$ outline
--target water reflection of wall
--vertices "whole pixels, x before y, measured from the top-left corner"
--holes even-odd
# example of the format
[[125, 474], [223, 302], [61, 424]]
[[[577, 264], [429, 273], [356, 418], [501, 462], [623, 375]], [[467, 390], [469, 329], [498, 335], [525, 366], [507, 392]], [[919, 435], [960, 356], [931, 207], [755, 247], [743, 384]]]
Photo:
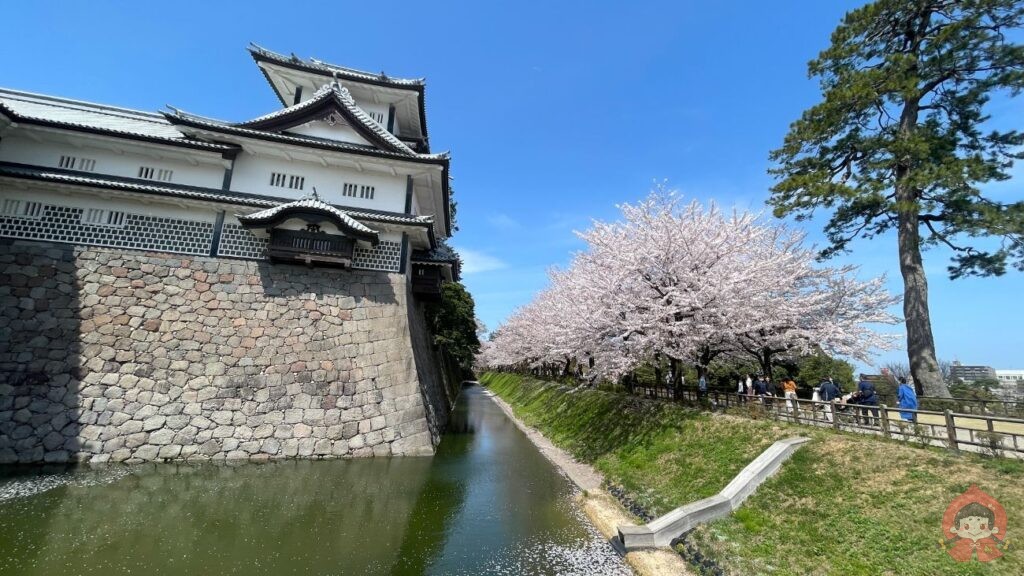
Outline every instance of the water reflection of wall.
[[452, 532], [459, 512], [463, 505], [471, 479], [476, 470], [467, 470], [463, 465], [472, 449], [475, 429], [467, 415], [467, 402], [463, 401], [453, 410], [444, 438], [432, 463], [430, 474], [412, 509], [400, 548], [390, 572], [392, 576], [413, 576], [426, 573], [429, 566], [437, 561], [444, 549], [447, 540]]
[[78, 468], [76, 479], [98, 471], [129, 470], [133, 473], [122, 479], [85, 478], [93, 487], [71, 485], [24, 498], [0, 502], [0, 574], [274, 574], [354, 574], [403, 576], [425, 574], [624, 574], [628, 573], [596, 531], [586, 529], [570, 498], [571, 486], [478, 388], [465, 392], [434, 458], [279, 461], [263, 464], [175, 464]]
[[[405, 540], [410, 540], [417, 532], [417, 518], [434, 518], [434, 525], [445, 527], [444, 533], [432, 540], [427, 573], [436, 574], [464, 573], [545, 574], [568, 574], [564, 558], [555, 556], [554, 547], [573, 549], [590, 539], [571, 500], [572, 486], [478, 387], [464, 390], [435, 458], [436, 463], [420, 499], [426, 500], [429, 493], [435, 504], [417, 505]], [[415, 562], [403, 553], [394, 574], [417, 574]]]
[[[122, 479], [104, 487], [63, 487], [26, 500], [20, 506], [0, 505], [13, 530], [30, 530], [35, 521], [47, 521], [45, 540], [34, 542], [33, 566], [16, 572], [26, 574], [94, 573], [193, 574], [280, 574], [303, 573], [387, 574], [404, 539], [408, 519], [429, 476], [432, 458], [321, 461], [288, 461], [244, 465], [182, 464], [144, 465]], [[12, 558], [31, 552], [20, 548], [17, 540], [5, 540], [0, 550], [0, 568]], [[43, 514], [35, 508], [44, 501], [49, 502]]]

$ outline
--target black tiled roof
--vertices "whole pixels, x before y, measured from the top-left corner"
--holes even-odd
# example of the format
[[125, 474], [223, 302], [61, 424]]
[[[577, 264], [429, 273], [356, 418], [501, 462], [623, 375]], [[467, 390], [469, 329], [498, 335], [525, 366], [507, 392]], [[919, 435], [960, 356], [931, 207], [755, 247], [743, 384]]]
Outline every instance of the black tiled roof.
[[337, 75], [342, 78], [384, 86], [416, 90], [425, 85], [425, 80], [421, 78], [410, 79], [390, 77], [382, 72], [378, 74], [353, 69], [324, 62], [314, 58], [302, 59], [294, 55], [286, 56], [250, 43], [249, 50], [255, 60], [271, 62], [294, 68], [299, 68], [329, 76]]
[[456, 253], [452, 252], [445, 244], [441, 244], [431, 250], [414, 250], [411, 255], [411, 260], [418, 263], [448, 265], [452, 266], [452, 275], [455, 280], [460, 278], [461, 261]]
[[356, 144], [303, 135], [269, 132], [247, 128], [177, 110], [170, 113], [164, 113], [168, 120], [177, 125], [205, 128], [229, 134], [300, 146], [386, 158], [393, 158], [422, 163], [445, 165], [448, 161], [448, 154], [416, 154], [412, 156], [404, 154]]
[[43, 125], [145, 141], [189, 147], [195, 149], [224, 153], [237, 152], [237, 147], [228, 145], [206, 142], [188, 138], [160, 114], [92, 103], [7, 89], [0, 89], [0, 111], [13, 121], [29, 124]]

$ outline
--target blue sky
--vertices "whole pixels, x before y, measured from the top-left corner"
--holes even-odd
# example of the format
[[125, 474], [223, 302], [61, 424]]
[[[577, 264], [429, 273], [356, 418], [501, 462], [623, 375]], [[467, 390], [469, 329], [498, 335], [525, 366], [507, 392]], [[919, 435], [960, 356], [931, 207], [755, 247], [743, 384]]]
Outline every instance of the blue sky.
[[[595, 219], [615, 218], [615, 204], [643, 198], [654, 181], [666, 181], [688, 196], [757, 211], [763, 209], [769, 185], [767, 152], [780, 144], [790, 122], [820, 98], [816, 83], [806, 77], [806, 62], [824, 47], [843, 14], [862, 2], [793, 0], [757, 2], [736, 0], [715, 2], [353, 2], [137, 3], [87, 2], [18, 2], [3, 9], [9, 25], [0, 37], [0, 86], [150, 110], [169, 104], [200, 114], [241, 121], [275, 109], [280, 105], [244, 48], [250, 40], [273, 50], [399, 76], [425, 76], [432, 148], [451, 150], [461, 230], [454, 241], [466, 260], [465, 282], [476, 298], [479, 316], [492, 328], [546, 284], [545, 269], [564, 264], [581, 245], [572, 233]], [[1015, 272], [1001, 278], [949, 281], [944, 274], [947, 253], [926, 253], [938, 356], [1003, 368], [1023, 368], [1024, 275]], [[894, 237], [856, 243], [855, 252], [839, 261], [861, 264], [864, 276], [888, 273], [892, 291], [901, 292]], [[1017, 168], [1018, 178], [993, 190], [1002, 200], [1020, 199], [1024, 170]], [[1020, 118], [1024, 98], [995, 105], [996, 117]], [[821, 241], [820, 227], [808, 226], [812, 240]], [[896, 351], [879, 360], [906, 358]]]

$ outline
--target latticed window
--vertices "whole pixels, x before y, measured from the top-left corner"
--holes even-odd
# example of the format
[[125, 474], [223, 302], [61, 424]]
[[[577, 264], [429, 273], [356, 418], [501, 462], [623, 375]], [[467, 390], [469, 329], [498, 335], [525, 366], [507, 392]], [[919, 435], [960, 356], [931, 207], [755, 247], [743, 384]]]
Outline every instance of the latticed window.
[[275, 172], [271, 173], [270, 184], [272, 186], [300, 190], [304, 190], [304, 176], [292, 175]]
[[12, 216], [24, 218], [38, 218], [42, 216], [43, 212], [43, 205], [38, 202], [29, 202], [16, 199], [4, 199], [1, 207], [0, 205], [0, 214], [7, 216]]
[[355, 197], [366, 199], [374, 199], [375, 187], [370, 185], [362, 185], [351, 183], [344, 183], [342, 192], [343, 196], [356, 198]]
[[170, 182], [173, 177], [173, 170], [169, 169], [165, 169], [146, 166], [140, 166], [138, 174], [138, 178], [166, 182]]
[[96, 160], [92, 159], [66, 155], [62, 155], [59, 160], [58, 167], [65, 169], [76, 169], [81, 171], [92, 172], [95, 168]]
[[0, 205], [0, 237], [16, 238], [88, 245], [206, 255], [210, 253], [214, 225], [212, 221], [198, 221], [138, 214], [97, 208], [82, 208], [51, 203], [31, 202], [14, 199], [5, 199]]
[[91, 208], [86, 210], [82, 214], [82, 222], [86, 224], [104, 226], [122, 226], [125, 221], [125, 212]]

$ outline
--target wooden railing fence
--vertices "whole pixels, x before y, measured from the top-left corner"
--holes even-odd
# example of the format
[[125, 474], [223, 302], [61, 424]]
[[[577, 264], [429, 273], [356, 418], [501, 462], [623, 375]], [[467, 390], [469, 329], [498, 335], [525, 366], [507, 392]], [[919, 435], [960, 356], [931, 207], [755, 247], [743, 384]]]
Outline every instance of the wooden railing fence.
[[[752, 416], [761, 417], [765, 416], [784, 421], [833, 429], [880, 435], [891, 439], [924, 445], [943, 446], [955, 451], [964, 450], [998, 456], [1009, 456], [1024, 458], [1024, 419], [986, 414], [955, 412], [951, 410], [908, 410], [883, 404], [870, 406], [768, 396], [741, 395], [735, 392], [711, 390], [702, 393], [695, 387], [686, 386], [676, 389], [665, 386], [641, 386], [633, 387], [632, 392], [645, 397], [692, 403], [705, 403], [716, 409], [750, 410]], [[905, 420], [900, 413], [913, 414], [913, 420]]]

